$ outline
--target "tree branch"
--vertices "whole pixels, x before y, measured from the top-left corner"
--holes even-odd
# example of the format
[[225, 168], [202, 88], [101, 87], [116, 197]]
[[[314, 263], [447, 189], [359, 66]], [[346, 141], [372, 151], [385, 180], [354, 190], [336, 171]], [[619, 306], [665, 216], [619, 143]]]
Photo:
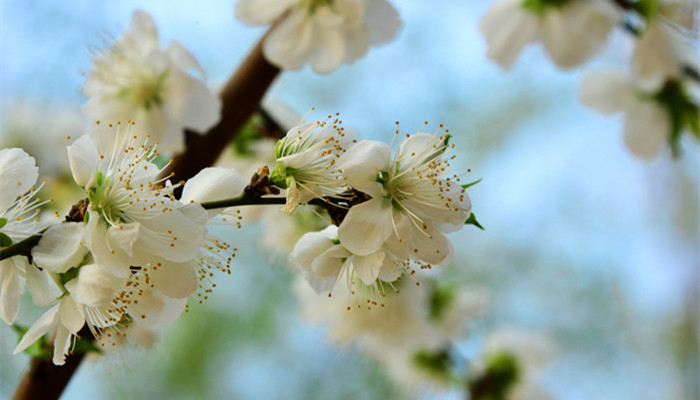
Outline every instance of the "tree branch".
[[264, 57], [262, 53], [262, 45], [267, 35], [267, 33], [258, 43], [243, 62], [237, 71], [229, 80], [220, 94], [222, 104], [221, 121], [202, 136], [190, 131], [186, 131], [186, 148], [185, 152], [176, 157], [168, 173], [174, 172], [177, 180], [186, 180], [194, 176], [201, 170], [212, 165], [248, 119], [259, 107], [262, 98], [266, 91], [280, 71], [277, 67], [270, 64]]

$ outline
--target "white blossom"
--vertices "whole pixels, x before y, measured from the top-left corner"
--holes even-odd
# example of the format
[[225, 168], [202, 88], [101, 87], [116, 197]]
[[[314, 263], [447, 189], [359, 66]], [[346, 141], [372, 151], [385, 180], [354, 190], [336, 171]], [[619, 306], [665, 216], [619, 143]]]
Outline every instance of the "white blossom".
[[599, 70], [590, 73], [583, 78], [581, 85], [579, 95], [580, 100], [589, 107], [604, 114], [612, 114], [621, 112], [625, 113], [624, 134], [624, 141], [629, 150], [636, 155], [644, 159], [650, 159], [656, 156], [668, 141], [671, 134], [671, 122], [669, 114], [662, 103], [653, 97], [662, 87], [664, 81], [657, 79], [638, 80], [624, 71], [616, 70]]
[[428, 264], [443, 264], [451, 261], [452, 247], [444, 233], [461, 229], [471, 212], [471, 204], [468, 194], [460, 185], [458, 175], [449, 176], [450, 163], [447, 154], [452, 146], [448, 145], [449, 135], [440, 136], [421, 133], [405, 136], [392, 158], [391, 147], [381, 142], [367, 141], [360, 142], [346, 153], [341, 163], [343, 174], [348, 185], [371, 196], [370, 200], [351, 207], [338, 229], [338, 236], [341, 244], [355, 255], [369, 255], [388, 245], [397, 259], [404, 260], [410, 257]]
[[509, 69], [525, 46], [534, 42], [541, 42], [553, 61], [560, 67], [569, 68], [582, 64], [601, 50], [612, 28], [622, 20], [622, 14], [613, 2], [606, 0], [574, 0], [550, 2], [539, 0], [499, 0], [492, 5], [480, 21], [480, 30], [486, 39], [488, 47], [487, 56], [505, 69]]
[[633, 67], [638, 76], [649, 77], [656, 75], [670, 78], [681, 76], [685, 67], [692, 67], [697, 68], [697, 52], [693, 47], [693, 41], [697, 41], [697, 2], [689, 0], [663, 0], [658, 2], [657, 9], [648, 18], [647, 25], [637, 41], [633, 56]]
[[[48, 225], [48, 221], [40, 221], [38, 217], [39, 207], [46, 203], [35, 197], [37, 193], [42, 187], [32, 188], [38, 177], [38, 169], [35, 164], [35, 160], [21, 149], [17, 148], [0, 149], [0, 219], [0, 234], [3, 247], [15, 244], [33, 235], [37, 234]], [[25, 256], [21, 255], [13, 257], [0, 261], [0, 318], [8, 324], [12, 324], [18, 315], [20, 303], [20, 296], [25, 291], [25, 283], [29, 288], [37, 305], [43, 303], [43, 296], [47, 291], [47, 279], [46, 274], [30, 267]]]
[[387, 0], [239, 0], [235, 9], [236, 17], [244, 23], [251, 25], [265, 25], [274, 24], [272, 30], [263, 44], [263, 53], [269, 62], [283, 69], [300, 69], [308, 62], [317, 73], [328, 73], [336, 69], [343, 63], [351, 63], [366, 54], [370, 46], [383, 43], [391, 39], [396, 35], [401, 23], [396, 11]]
[[89, 100], [84, 109], [87, 114], [97, 120], [136, 121], [143, 128], [139, 130], [140, 139], [144, 139], [147, 134], [160, 143], [161, 150], [171, 153], [181, 152], [184, 148], [184, 138], [183, 129], [188, 128], [201, 134], [219, 121], [221, 104], [219, 98], [199, 79], [189, 73], [194, 70], [204, 77], [204, 72], [198, 61], [179, 43], [173, 40], [165, 50], [159, 47], [157, 30], [151, 17], [143, 11], [135, 11], [129, 29], [111, 48], [95, 56], [93, 66], [82, 90]]
[[154, 146], [139, 140], [131, 124], [127, 127], [110, 124], [106, 126], [97, 125], [86, 135], [75, 141], [68, 149], [70, 163], [75, 181], [84, 188], [90, 203], [85, 216], [87, 223], [86, 243], [96, 260], [107, 267], [116, 276], [125, 277], [131, 275], [130, 266], [145, 266], [154, 262], [188, 263], [198, 254], [206, 231], [207, 212], [197, 203], [183, 204], [172, 197], [171, 191], [180, 184], [164, 188], [163, 179], [158, 177], [163, 171], [150, 161], [159, 155]]
[[276, 165], [271, 174], [270, 179], [275, 184], [286, 189], [287, 202], [282, 211], [291, 214], [300, 203], [305, 203], [314, 198], [328, 197], [340, 197], [347, 189], [338, 166], [338, 161], [349, 146], [355, 142], [353, 135], [347, 133], [340, 123], [340, 119], [329, 116], [324, 120], [309, 122], [303, 122], [288, 131], [285, 137], [279, 140], [275, 149]]

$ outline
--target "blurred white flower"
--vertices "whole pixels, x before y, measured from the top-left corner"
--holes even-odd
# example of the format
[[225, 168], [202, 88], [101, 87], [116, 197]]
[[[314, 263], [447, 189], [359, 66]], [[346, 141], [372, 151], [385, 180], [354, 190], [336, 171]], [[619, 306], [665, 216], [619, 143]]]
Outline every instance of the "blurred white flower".
[[[0, 219], [0, 247], [6, 247], [19, 242], [39, 232], [48, 226], [48, 220], [40, 221], [38, 217], [40, 206], [48, 202], [39, 200], [35, 195], [42, 187], [32, 188], [38, 177], [38, 169], [35, 164], [35, 160], [21, 149], [17, 148], [0, 149]], [[0, 318], [8, 324], [12, 324], [18, 314], [20, 303], [20, 296], [24, 292], [26, 283], [34, 297], [36, 302], [41, 302], [40, 298], [45, 291], [47, 281], [45, 273], [29, 266], [26, 257], [22, 255], [0, 261]]]
[[151, 17], [143, 11], [135, 11], [129, 29], [111, 48], [95, 56], [93, 67], [82, 89], [89, 101], [83, 110], [94, 119], [130, 121], [136, 121], [142, 128], [138, 133], [142, 141], [148, 133], [158, 142], [162, 150], [172, 154], [181, 152], [184, 147], [184, 129], [189, 128], [201, 134], [219, 121], [221, 104], [218, 96], [208, 89], [203, 81], [194, 77], [189, 71], [194, 70], [204, 77], [204, 71], [195, 58], [178, 42], [172, 41], [165, 50], [159, 47], [157, 30]]
[[351, 207], [338, 229], [339, 243], [355, 255], [366, 256], [388, 246], [397, 260], [406, 260], [410, 257], [428, 264], [443, 264], [451, 261], [452, 247], [443, 232], [452, 232], [462, 228], [471, 211], [471, 204], [468, 194], [460, 185], [458, 176], [448, 176], [450, 165], [446, 156], [450, 148], [448, 135], [441, 136], [419, 133], [404, 138], [392, 158], [391, 147], [381, 142], [363, 141], [348, 150], [341, 161], [341, 166], [347, 185], [369, 195], [371, 199]]
[[487, 336], [485, 340], [483, 356], [478, 361], [472, 373], [473, 378], [487, 374], [495, 369], [501, 372], [505, 369], [511, 369], [512, 374], [508, 377], [513, 379], [505, 390], [507, 400], [544, 400], [553, 399], [548, 393], [541, 388], [536, 379], [539, 372], [551, 362], [554, 356], [554, 346], [546, 336], [536, 333], [509, 329], [496, 331]]
[[616, 70], [600, 70], [591, 72], [583, 78], [579, 93], [579, 99], [590, 108], [607, 115], [620, 112], [625, 113], [624, 138], [626, 146], [636, 155], [644, 159], [650, 159], [655, 157], [668, 141], [671, 134], [671, 122], [669, 114], [663, 103], [653, 96], [660, 91], [664, 82], [658, 79], [650, 80], [644, 80], [636, 79], [624, 71]]
[[387, 0], [239, 0], [235, 9], [236, 16], [241, 22], [251, 25], [264, 25], [275, 24], [263, 45], [263, 53], [270, 63], [284, 69], [300, 69], [308, 62], [317, 73], [328, 73], [338, 68], [343, 62], [351, 63], [366, 54], [370, 45], [380, 44], [390, 40], [396, 35], [401, 24], [398, 14]]
[[541, 42], [553, 61], [560, 67], [570, 68], [583, 63], [600, 51], [613, 27], [622, 21], [622, 12], [609, 0], [565, 0], [555, 1], [533, 0], [499, 0], [492, 5], [480, 21], [480, 30], [486, 39], [488, 47], [487, 56], [505, 69], [509, 69], [525, 46], [536, 41]]
[[276, 185], [286, 189], [287, 204], [282, 209], [290, 215], [300, 203], [305, 203], [314, 198], [328, 197], [340, 197], [347, 188], [338, 167], [338, 161], [343, 154], [355, 141], [353, 135], [348, 134], [340, 124], [339, 119], [329, 116], [324, 120], [309, 122], [303, 122], [288, 131], [285, 137], [279, 140], [275, 148], [276, 165], [270, 176], [271, 182]]
[[698, 3], [693, 0], [661, 0], [656, 7], [649, 8], [654, 12], [646, 16], [648, 24], [637, 41], [633, 56], [633, 68], [638, 75], [645, 77], [659, 75], [664, 78], [672, 78], [681, 76], [685, 67], [692, 67], [697, 68], [697, 53], [693, 46], [693, 41], [697, 42], [697, 21]]
[[145, 266], [157, 259], [173, 263], [190, 263], [199, 252], [206, 230], [207, 212], [197, 203], [184, 204], [174, 199], [170, 191], [179, 185], [164, 187], [162, 178], [158, 178], [163, 169], [150, 162], [159, 156], [155, 147], [138, 139], [132, 127], [114, 126], [110, 124], [104, 127], [98, 124], [85, 135], [68, 147], [70, 165], [76, 183], [84, 188], [89, 201], [86, 216], [88, 232], [85, 239], [96, 260], [105, 266], [116, 276], [125, 277], [131, 275], [130, 266]]

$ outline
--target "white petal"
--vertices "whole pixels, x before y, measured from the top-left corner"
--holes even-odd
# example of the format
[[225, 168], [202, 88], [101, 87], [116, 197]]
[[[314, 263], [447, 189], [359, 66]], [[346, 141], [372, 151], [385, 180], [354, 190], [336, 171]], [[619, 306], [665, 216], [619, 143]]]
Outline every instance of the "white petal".
[[452, 249], [450, 242], [443, 234], [436, 229], [430, 227], [424, 232], [427, 234], [416, 233], [411, 243], [411, 255], [417, 259], [430, 264], [443, 264], [447, 262], [451, 259]]
[[76, 302], [90, 306], [96, 306], [110, 301], [116, 297], [120, 290], [124, 288], [126, 283], [126, 279], [116, 277], [110, 273], [105, 267], [99, 264], [89, 264], [80, 268], [78, 277], [66, 283], [65, 287]]
[[43, 314], [29, 329], [15, 348], [13, 354], [17, 354], [23, 351], [51, 329], [58, 321], [58, 311], [59, 305], [53, 307]]
[[376, 252], [365, 256], [356, 255], [352, 257], [352, 263], [355, 274], [362, 280], [365, 285], [370, 285], [375, 282], [379, 274], [380, 268], [382, 267], [385, 254], [382, 250]]
[[180, 200], [184, 203], [195, 202], [202, 203], [237, 198], [242, 192], [246, 185], [246, 182], [242, 175], [233, 169], [216, 167], [210, 167], [202, 170], [196, 175], [185, 183]]
[[657, 155], [669, 136], [671, 128], [670, 119], [667, 111], [658, 104], [651, 100], [640, 100], [636, 104], [629, 108], [626, 117], [624, 129], [624, 139], [627, 146], [634, 154], [644, 159], [652, 159]]
[[54, 348], [53, 358], [52, 361], [54, 365], [60, 366], [65, 364], [65, 360], [70, 348], [72, 335], [70, 331], [65, 327], [59, 324], [56, 333], [53, 344]]
[[120, 40], [119, 44], [123, 46], [125, 42], [130, 41], [137, 44], [140, 49], [145, 53], [158, 48], [158, 35], [156, 26], [151, 16], [147, 13], [141, 10], [136, 10], [133, 14], [129, 29], [124, 33], [124, 38]]
[[85, 322], [84, 313], [83, 315], [82, 309], [74, 300], [71, 296], [65, 296], [60, 302], [58, 306], [58, 315], [60, 324], [67, 328], [71, 333], [77, 333], [83, 326]]
[[317, 25], [315, 34], [315, 44], [310, 54], [309, 61], [313, 70], [318, 73], [323, 74], [329, 73], [338, 68], [342, 63], [346, 55], [346, 44], [342, 33], [334, 27], [324, 27]]
[[202, 67], [196, 59], [183, 45], [173, 39], [165, 50], [173, 64], [184, 71], [193, 70], [197, 71], [204, 80], [206, 77], [206, 73]]
[[369, 42], [372, 44], [380, 44], [388, 41], [394, 38], [398, 32], [402, 22], [396, 9], [386, 0], [369, 0], [367, 8], [365, 22], [367, 29]]
[[182, 137], [181, 127], [189, 128], [197, 132], [204, 132], [216, 124], [220, 120], [221, 106], [221, 99], [201, 81], [184, 72], [171, 70], [164, 84], [165, 99], [163, 109], [168, 120], [176, 121], [179, 126], [173, 136]]
[[353, 255], [340, 245], [334, 245], [314, 259], [311, 265], [311, 273], [320, 278], [330, 278], [334, 277], [337, 278], [345, 262], [345, 259]]
[[31, 294], [33, 303], [39, 307], [43, 307], [53, 303], [62, 295], [61, 290], [57, 287], [55, 283], [51, 278], [46, 270], [40, 271], [35, 265], [29, 265], [25, 268], [26, 284]]
[[374, 141], [361, 141], [346, 152], [341, 159], [340, 164], [343, 174], [349, 185], [356, 189], [366, 193], [373, 197], [378, 197], [386, 194], [384, 190], [377, 181], [378, 171], [388, 171], [391, 166], [391, 149], [387, 144]]
[[593, 71], [584, 76], [579, 91], [579, 100], [587, 106], [595, 110], [604, 114], [610, 114], [621, 111], [632, 99], [633, 95], [630, 76], [626, 72], [619, 70], [608, 70]]
[[312, 264], [314, 260], [327, 250], [334, 246], [332, 238], [337, 236], [337, 226], [331, 225], [320, 232], [310, 232], [305, 234], [297, 241], [291, 254], [291, 259], [300, 267], [304, 270], [310, 272], [312, 269]]
[[266, 59], [271, 63], [283, 69], [299, 69], [307, 62], [308, 56], [314, 44], [314, 29], [313, 24], [307, 18], [305, 9], [304, 10], [292, 11], [290, 15], [283, 19], [279, 25], [270, 32], [263, 45], [263, 53]]
[[240, 0], [236, 3], [235, 10], [235, 15], [238, 20], [246, 24], [255, 25], [269, 24], [273, 22], [296, 3], [296, 0]]
[[77, 140], [67, 148], [68, 152], [70, 166], [75, 182], [80, 186], [88, 188], [94, 185], [97, 180], [97, 170], [99, 155], [94, 144], [89, 135], [84, 135]]
[[22, 291], [22, 286], [19, 274], [16, 269], [12, 258], [0, 261], [0, 318], [9, 325], [12, 325], [17, 317], [20, 305], [20, 295]]
[[78, 266], [88, 252], [88, 248], [84, 246], [82, 241], [84, 233], [84, 223], [70, 222], [51, 226], [43, 235], [40, 241], [32, 250], [33, 262], [39, 267], [54, 273], [63, 273], [74, 267]]
[[388, 200], [379, 198], [375, 198], [368, 201], [352, 207], [341, 224], [338, 230], [338, 235], [342, 245], [351, 252], [358, 255], [368, 255], [376, 252], [389, 237], [393, 231], [392, 222], [392, 207]]
[[19, 196], [27, 192], [35, 183], [38, 176], [38, 169], [35, 163], [35, 159], [19, 148], [9, 148], [0, 150], [0, 181], [0, 211], [5, 210], [10, 207]]
[[169, 297], [176, 298], [186, 298], [197, 290], [199, 281], [193, 263], [176, 263], [163, 261], [159, 263], [152, 263], [148, 270], [150, 280], [160, 292]]
[[184, 310], [187, 302], [187, 298], [179, 299], [174, 299], [166, 296], [155, 290], [146, 290], [142, 295], [138, 297], [138, 304], [133, 304], [129, 307], [135, 312], [132, 316], [145, 326], [151, 328], [160, 328], [170, 324], [178, 318]]
[[651, 23], [643, 34], [638, 40], [636, 46], [633, 56], [635, 71], [643, 77], [656, 75], [664, 77], [675, 77], [680, 73], [682, 61], [691, 61], [693, 53], [690, 46], [686, 47], [680, 35], [674, 35], [665, 27], [657, 23]]
[[506, 69], [510, 68], [524, 47], [536, 39], [538, 20], [536, 16], [528, 12], [522, 8], [522, 0], [502, 0], [495, 3], [480, 20], [480, 29], [488, 44], [487, 58], [495, 61], [502, 67]]
[[142, 226], [137, 222], [127, 224], [123, 224], [116, 226], [110, 226], [107, 231], [107, 237], [111, 247], [120, 250], [129, 256], [132, 256], [134, 243], [137, 241]]
[[612, 3], [601, 1], [570, 1], [562, 7], [545, 12], [540, 21], [540, 36], [544, 45], [554, 62], [561, 67], [568, 68], [581, 64], [601, 50], [612, 28], [622, 20], [622, 15]]

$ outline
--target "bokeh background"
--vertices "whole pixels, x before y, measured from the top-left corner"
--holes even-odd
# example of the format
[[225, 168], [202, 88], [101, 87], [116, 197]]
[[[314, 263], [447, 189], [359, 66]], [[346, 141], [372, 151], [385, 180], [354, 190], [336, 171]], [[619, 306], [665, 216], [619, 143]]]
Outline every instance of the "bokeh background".
[[[318, 116], [339, 111], [346, 125], [366, 138], [390, 141], [396, 119], [406, 131], [416, 131], [424, 121], [445, 124], [455, 136], [458, 157], [453, 166], [485, 180], [469, 191], [484, 232], [468, 228], [451, 236], [458, 254], [453, 264], [444, 268], [444, 280], [489, 288], [492, 306], [461, 347], [467, 357], [477, 353], [481, 336], [503, 327], [546, 333], [556, 344], [555, 359], [540, 377], [543, 387], [557, 399], [698, 399], [698, 269], [700, 265], [698, 218], [699, 157], [697, 141], [685, 139], [683, 159], [673, 161], [668, 153], [649, 164], [633, 157], [622, 143], [622, 117], [602, 117], [584, 108], [575, 97], [584, 72], [603, 65], [626, 68], [631, 47], [623, 34], [612, 36], [609, 49], [587, 65], [572, 71], [557, 70], [538, 46], [526, 49], [510, 73], [489, 62], [477, 22], [491, 2], [448, 0], [437, 2], [394, 1], [405, 23], [396, 41], [370, 51], [369, 56], [323, 77], [306, 70], [281, 74], [270, 93], [303, 114], [315, 105]], [[65, 398], [96, 398], [381, 399], [402, 397], [381, 368], [351, 347], [339, 349], [324, 340], [324, 329], [301, 322], [291, 284], [294, 278], [281, 255], [275, 256], [261, 245], [267, 232], [252, 221], [228, 240], [240, 249], [233, 275], [219, 279], [214, 295], [162, 332], [162, 338], [150, 352], [128, 351], [114, 358], [84, 364], [67, 389]], [[65, 169], [65, 135], [79, 136], [83, 128], [81, 85], [95, 49], [105, 48], [128, 27], [132, 11], [139, 8], [153, 14], [164, 45], [173, 38], [184, 44], [203, 64], [211, 86], [224, 82], [265, 29], [245, 27], [233, 19], [233, 1], [4, 1], [0, 3], [2, 147], [22, 145], [37, 158], [42, 172]], [[26, 355], [11, 355], [17, 339], [10, 328], [0, 323], [0, 397], [8, 398], [28, 361]], [[70, 204], [78, 199], [57, 178], [53, 196]], [[25, 299], [19, 323], [30, 324], [41, 314]], [[459, 392], [427, 394], [429, 398], [460, 398]]]

